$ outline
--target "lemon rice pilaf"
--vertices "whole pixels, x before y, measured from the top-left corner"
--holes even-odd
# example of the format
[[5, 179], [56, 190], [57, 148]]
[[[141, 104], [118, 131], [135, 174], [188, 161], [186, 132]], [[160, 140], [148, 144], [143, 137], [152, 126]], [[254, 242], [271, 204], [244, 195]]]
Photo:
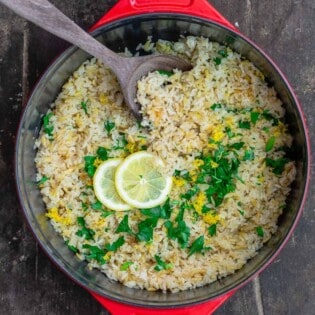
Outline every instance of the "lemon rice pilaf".
[[[154, 45], [149, 42], [139, 48], [151, 47], [154, 52], [165, 52], [179, 55], [191, 61], [194, 69], [184, 73], [176, 70], [172, 73], [158, 71], [151, 73], [138, 82], [138, 92], [137, 97], [142, 109], [143, 120], [140, 125], [125, 107], [120, 87], [111, 72], [95, 59], [84, 62], [68, 81], [44, 118], [41, 133], [36, 143], [38, 150], [36, 161], [40, 191], [47, 208], [47, 216], [56, 230], [79, 259], [86, 260], [90, 268], [97, 268], [110, 278], [121, 282], [126, 286], [150, 290], [179, 291], [201, 286], [233, 273], [244, 265], [248, 259], [252, 258], [277, 229], [277, 220], [283, 209], [291, 184], [295, 177], [295, 165], [285, 154], [291, 148], [292, 138], [283, 120], [284, 110], [273, 88], [268, 87], [261, 72], [251, 63], [232, 50], [207, 39], [189, 36], [173, 43], [160, 40]], [[163, 160], [165, 174], [172, 177], [172, 189], [165, 203], [149, 209], [132, 209], [128, 211], [114, 211], [106, 207], [97, 199], [93, 189], [93, 177], [99, 165], [113, 158], [125, 159], [137, 151], [148, 151]]]

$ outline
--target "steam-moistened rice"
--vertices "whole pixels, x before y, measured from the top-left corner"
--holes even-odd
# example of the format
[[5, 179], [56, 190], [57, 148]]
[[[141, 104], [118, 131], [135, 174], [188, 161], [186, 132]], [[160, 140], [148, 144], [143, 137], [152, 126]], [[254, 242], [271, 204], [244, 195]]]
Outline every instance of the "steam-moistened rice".
[[[160, 40], [154, 46], [150, 41], [138, 48], [155, 52], [177, 54], [191, 61], [194, 69], [185, 73], [176, 70], [172, 73], [161, 71], [151, 73], [138, 83], [138, 100], [142, 107], [143, 120], [140, 125], [125, 106], [120, 88], [112, 73], [95, 59], [84, 62], [63, 87], [62, 91], [43, 120], [43, 127], [37, 143], [38, 151], [36, 158], [39, 185], [47, 210], [47, 216], [56, 230], [79, 259], [86, 260], [91, 268], [98, 268], [110, 278], [119, 281], [127, 286], [152, 290], [170, 290], [174, 292], [204, 285], [230, 274], [241, 268], [277, 230], [277, 220], [283, 209], [291, 184], [295, 177], [295, 165], [286, 156], [286, 151], [291, 145], [292, 139], [283, 121], [284, 109], [273, 88], [267, 86], [262, 73], [251, 63], [230, 49], [204, 38], [188, 37], [173, 43]], [[96, 168], [104, 160], [114, 157], [124, 157], [139, 150], [147, 150], [162, 158], [166, 166], [164, 171], [173, 176], [173, 186], [168, 200], [165, 204], [150, 210], [135, 209], [123, 212], [115, 212], [105, 208], [95, 197], [92, 185], [92, 178]]]

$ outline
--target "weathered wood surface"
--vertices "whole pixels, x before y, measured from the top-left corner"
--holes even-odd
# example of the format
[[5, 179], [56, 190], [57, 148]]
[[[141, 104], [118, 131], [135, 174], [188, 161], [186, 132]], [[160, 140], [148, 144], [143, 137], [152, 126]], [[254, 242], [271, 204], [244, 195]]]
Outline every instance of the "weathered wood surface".
[[[20, 212], [14, 184], [13, 165], [15, 135], [24, 102], [40, 75], [56, 56], [68, 46], [68, 44], [26, 22], [4, 7], [0, 6], [0, 253], [0, 314], [23, 314], [27, 315], [44, 314], [83, 314], [109, 314], [86, 292], [57, 270], [39, 248], [27, 227]], [[211, 3], [233, 23], [237, 23], [241, 31], [264, 49], [274, 60], [288, 77], [300, 100], [307, 119], [313, 148], [315, 144], [314, 98], [315, 94], [315, 0], [309, 0], [212, 0]], [[267, 315], [272, 314], [282, 315], [315, 314], [315, 207], [314, 156], [312, 166], [313, 175], [308, 198], [303, 216], [291, 240], [275, 261], [256, 279], [241, 289], [224, 305], [215, 314]], [[95, 0], [54, 0], [53, 3], [85, 29], [94, 23], [106, 11], [117, 1]]]

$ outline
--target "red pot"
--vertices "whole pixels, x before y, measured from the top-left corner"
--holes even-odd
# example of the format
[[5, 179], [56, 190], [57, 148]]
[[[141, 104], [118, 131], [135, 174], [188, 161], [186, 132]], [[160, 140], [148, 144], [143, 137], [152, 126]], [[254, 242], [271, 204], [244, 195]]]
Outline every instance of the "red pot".
[[113, 283], [98, 271], [91, 271], [86, 268], [86, 264], [77, 260], [64, 245], [61, 239], [42, 215], [46, 211], [37, 186], [33, 184], [36, 172], [34, 161], [35, 154], [34, 141], [38, 135], [41, 123], [41, 118], [57, 95], [61, 87], [69, 76], [89, 55], [73, 46], [64, 52], [49, 68], [38, 83], [29, 100], [22, 117], [16, 143], [16, 181], [23, 212], [38, 242], [53, 262], [72, 279], [85, 288], [103, 305], [113, 314], [120, 315], [179, 314], [183, 315], [194, 314], [211, 314], [239, 288], [251, 280], [269, 264], [279, 253], [290, 237], [301, 215], [307, 193], [310, 176], [310, 145], [305, 121], [300, 105], [289, 84], [282, 73], [266, 54], [261, 51], [257, 46], [244, 36], [205, 0], [174, 0], [170, 2], [165, 0], [121, 0], [92, 27], [93, 35], [112, 49], [118, 51], [126, 46], [132, 50], [140, 41], [144, 41], [148, 35], [173, 41], [181, 34], [201, 35], [220, 42], [228, 41], [231, 48], [239, 52], [254, 63], [264, 74], [275, 87], [286, 108], [286, 118], [294, 138], [295, 158], [297, 169], [297, 177], [288, 200], [290, 211], [285, 211], [279, 220], [279, 230], [261, 250], [257, 256], [252, 259], [240, 270], [234, 274], [209, 285], [197, 289], [176, 293], [151, 292], [128, 288], [118, 283]]

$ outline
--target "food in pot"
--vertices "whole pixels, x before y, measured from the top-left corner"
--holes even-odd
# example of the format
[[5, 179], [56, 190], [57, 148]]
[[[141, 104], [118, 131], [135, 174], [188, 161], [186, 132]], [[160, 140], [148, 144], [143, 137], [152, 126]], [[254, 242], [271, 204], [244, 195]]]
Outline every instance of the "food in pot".
[[[158, 71], [149, 74], [138, 82], [137, 98], [142, 108], [143, 119], [140, 124], [125, 107], [119, 85], [110, 71], [94, 58], [84, 62], [65, 84], [61, 92], [43, 119], [43, 126], [36, 144], [38, 151], [36, 158], [38, 182], [47, 210], [46, 214], [55, 229], [78, 259], [87, 260], [89, 268], [97, 268], [111, 278], [131, 287], [150, 290], [177, 291], [203, 286], [237, 271], [270, 239], [277, 229], [277, 221], [286, 205], [286, 199], [296, 172], [294, 162], [287, 156], [291, 149], [292, 138], [284, 121], [285, 111], [273, 88], [268, 86], [262, 73], [250, 62], [229, 48], [204, 38], [188, 36], [174, 43], [160, 40], [155, 44], [150, 41], [138, 46], [139, 50], [176, 54], [191, 61], [193, 69], [186, 73]], [[118, 188], [125, 187], [129, 176], [116, 175], [118, 168], [139, 176], [138, 186], [145, 167], [135, 170], [130, 161], [148, 153], [163, 162], [163, 167], [152, 166], [163, 180], [172, 177], [172, 185], [160, 189], [156, 196], [165, 193], [157, 204], [142, 203], [143, 207], [136, 207]], [[141, 202], [141, 194], [130, 197]], [[101, 191], [97, 188], [102, 178]]]

